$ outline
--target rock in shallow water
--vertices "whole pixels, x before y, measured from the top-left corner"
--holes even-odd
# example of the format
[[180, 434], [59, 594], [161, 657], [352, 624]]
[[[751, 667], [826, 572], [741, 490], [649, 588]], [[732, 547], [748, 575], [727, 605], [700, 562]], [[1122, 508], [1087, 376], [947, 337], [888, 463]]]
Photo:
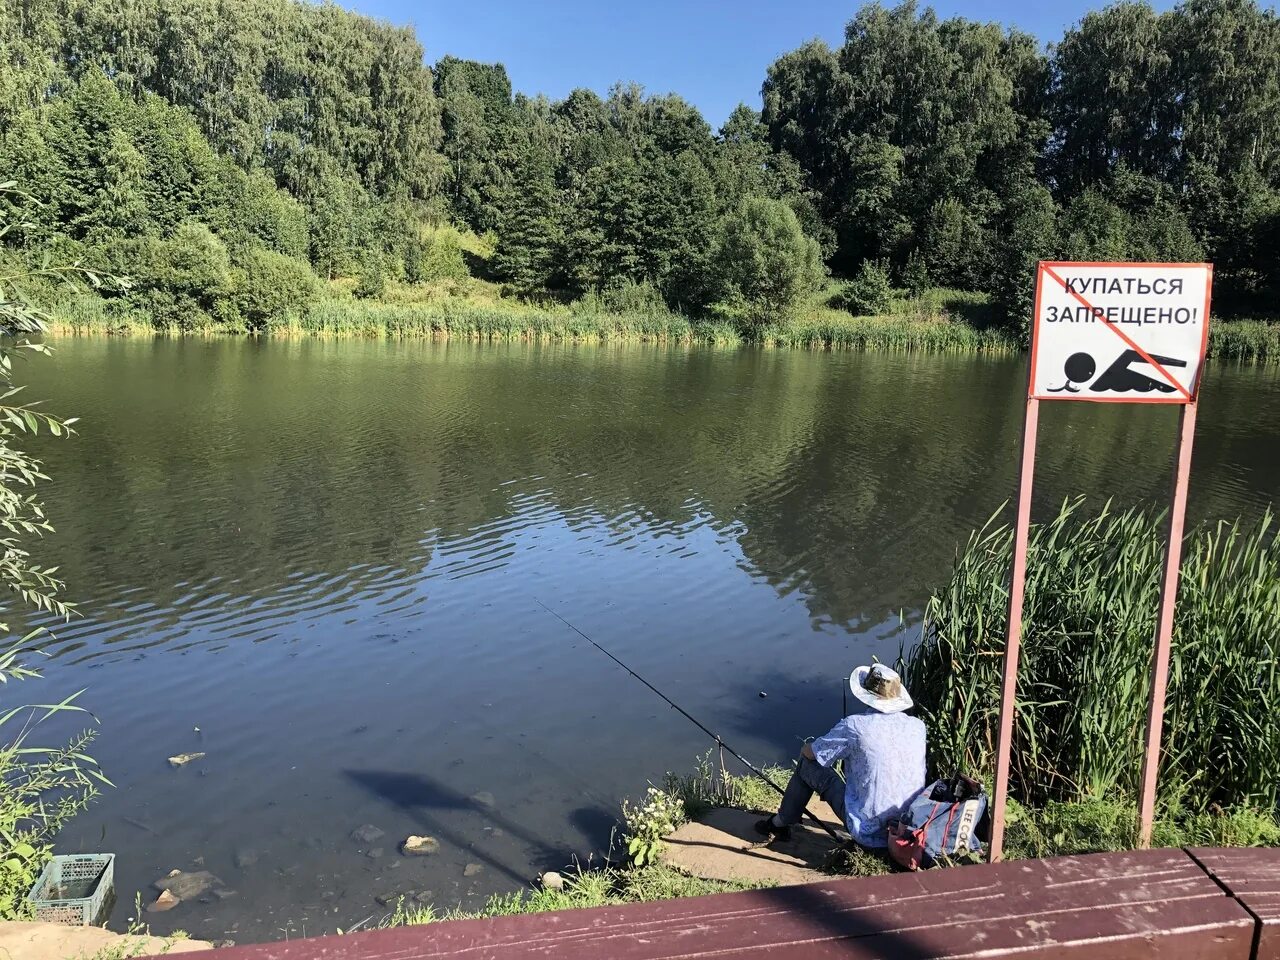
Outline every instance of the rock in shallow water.
[[165, 912], [175, 907], [181, 903], [181, 899], [166, 889], [160, 893], [155, 902], [147, 906], [146, 911], [156, 913]]
[[385, 832], [375, 826], [369, 824], [365, 824], [352, 831], [351, 835], [351, 839], [359, 843], [372, 844], [385, 837]]
[[401, 847], [402, 853], [407, 856], [419, 856], [437, 853], [440, 848], [439, 841], [432, 837], [411, 835], [403, 843]]
[[486, 808], [493, 808], [496, 802], [493, 794], [487, 791], [481, 791], [474, 794], [470, 797], [471, 802], [478, 806]]
[[206, 869], [201, 871], [174, 871], [169, 875], [156, 881], [153, 885], [157, 890], [165, 891], [182, 900], [194, 900], [211, 889], [222, 886], [222, 881]]
[[467, 863], [462, 874], [468, 878], [479, 875], [484, 869], [483, 865], [476, 863]]

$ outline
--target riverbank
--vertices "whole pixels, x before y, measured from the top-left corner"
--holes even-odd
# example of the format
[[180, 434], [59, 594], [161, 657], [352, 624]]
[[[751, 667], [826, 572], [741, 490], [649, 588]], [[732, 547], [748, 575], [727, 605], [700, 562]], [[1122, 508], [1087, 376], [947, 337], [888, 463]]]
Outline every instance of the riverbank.
[[[50, 332], [56, 336], [255, 336], [272, 338], [449, 339], [486, 342], [640, 343], [734, 347], [870, 350], [911, 352], [1013, 354], [1024, 350], [1019, 336], [992, 324], [985, 295], [936, 288], [915, 299], [900, 293], [880, 316], [859, 316], [839, 308], [841, 284], [833, 284], [794, 315], [763, 324], [749, 323], [727, 311], [705, 318], [690, 318], [659, 303], [593, 296], [571, 304], [533, 304], [502, 297], [488, 285], [473, 282], [459, 287], [392, 287], [384, 300], [358, 300], [342, 284], [333, 284], [326, 297], [252, 334], [240, 324], [157, 325], [145, 310], [125, 311], [97, 297], [83, 298], [55, 307]], [[1211, 326], [1209, 356], [1233, 361], [1261, 363], [1280, 362], [1280, 324], [1251, 320], [1222, 320]]]
[[[564, 872], [548, 874], [528, 889], [494, 896], [479, 910], [467, 911], [430, 904], [400, 904], [380, 922], [382, 926], [403, 926], [457, 919], [472, 919], [688, 897], [777, 885], [769, 881], [745, 882], [705, 879], [689, 875], [662, 862], [660, 851], [658, 861], [641, 866], [610, 864], [594, 869], [577, 864]], [[1129, 850], [1136, 847], [1136, 807], [1122, 802], [1095, 799], [1051, 804], [1035, 808], [1009, 803], [1006, 859], [1030, 859]], [[1280, 845], [1280, 820], [1250, 808], [1202, 814], [1167, 809], [1156, 822], [1152, 846], [1164, 848], [1195, 846], [1243, 847]], [[763, 814], [776, 808], [776, 793], [754, 777], [710, 776], [706, 760], [695, 775], [682, 777], [666, 775], [663, 790], [680, 800], [686, 818], [699, 817], [715, 806], [730, 806]], [[893, 872], [888, 858], [872, 853], [839, 849], [815, 867], [832, 876], [877, 876]], [[788, 771], [772, 766], [768, 774], [782, 783]]]

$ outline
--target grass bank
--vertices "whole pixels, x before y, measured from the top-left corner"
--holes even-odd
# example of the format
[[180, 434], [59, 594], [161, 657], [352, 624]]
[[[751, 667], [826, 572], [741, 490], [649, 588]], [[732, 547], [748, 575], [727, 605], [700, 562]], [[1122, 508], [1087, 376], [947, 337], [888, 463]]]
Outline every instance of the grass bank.
[[[563, 887], [556, 889], [539, 885], [490, 898], [483, 907], [473, 911], [402, 903], [380, 921], [382, 926], [416, 925], [446, 920], [494, 917], [670, 899], [756, 888], [766, 885], [705, 880], [688, 876], [659, 862], [641, 867], [610, 865], [594, 869], [575, 866], [562, 874]], [[1136, 844], [1136, 806], [1119, 801], [1088, 799], [1029, 807], [1010, 801], [1005, 854], [1011, 860], [1133, 849]], [[1166, 807], [1155, 823], [1153, 842], [1156, 847], [1211, 846], [1280, 846], [1280, 826], [1275, 817], [1250, 809], [1196, 813]], [[666, 775], [663, 789], [682, 799], [689, 817], [712, 806], [727, 805], [768, 812], [776, 808], [776, 793], [755, 778], [714, 773], [706, 756], [691, 775]], [[886, 858], [861, 851], [837, 851], [824, 867], [833, 876], [876, 876], [892, 872]], [[790, 774], [785, 767], [770, 767], [765, 771], [781, 784]]]
[[[483, 342], [637, 343], [919, 352], [1015, 354], [1024, 348], [1019, 336], [992, 325], [985, 295], [942, 289], [931, 290], [919, 298], [896, 297], [881, 316], [857, 316], [837, 307], [838, 293], [823, 291], [793, 315], [759, 325], [725, 312], [706, 318], [691, 318], [643, 298], [588, 297], [573, 304], [530, 304], [501, 296], [492, 285], [472, 280], [433, 287], [391, 286], [383, 300], [358, 300], [343, 283], [331, 284], [326, 296], [302, 310], [293, 312], [253, 335], [284, 338], [449, 339]], [[155, 323], [145, 310], [123, 311], [110, 302], [90, 295], [56, 306], [51, 330], [54, 335], [237, 336], [248, 333], [241, 325], [209, 323], [189, 327]], [[1280, 362], [1280, 324], [1242, 320], [1216, 322], [1211, 329], [1210, 355], [1221, 359], [1261, 363]]]
[[[591, 296], [572, 304], [530, 304], [503, 298], [474, 281], [459, 288], [392, 288], [386, 300], [362, 300], [346, 294], [339, 284], [314, 304], [271, 325], [259, 335], [290, 338], [447, 339], [487, 342], [653, 343], [657, 344], [735, 346], [758, 344], [768, 347], [1010, 353], [1020, 349], [1016, 338], [996, 329], [977, 326], [947, 304], [974, 306], [980, 296], [940, 290], [929, 300], [895, 302], [884, 316], [862, 317], [827, 306], [821, 297], [791, 317], [766, 324], [748, 324], [727, 313], [696, 320], [652, 302], [629, 302]], [[242, 326], [213, 324], [184, 328], [171, 324], [156, 325], [145, 311], [122, 312], [100, 298], [86, 297], [57, 306], [52, 330], [57, 335], [245, 335]]]

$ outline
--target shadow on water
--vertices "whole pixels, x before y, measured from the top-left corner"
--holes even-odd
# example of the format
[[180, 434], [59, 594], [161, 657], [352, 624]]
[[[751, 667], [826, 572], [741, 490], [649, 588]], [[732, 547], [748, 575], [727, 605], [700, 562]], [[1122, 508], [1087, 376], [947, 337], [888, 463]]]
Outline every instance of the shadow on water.
[[[793, 759], [799, 753], [803, 739], [823, 735], [843, 716], [845, 681], [844, 676], [812, 677], [790, 676], [775, 669], [741, 680], [729, 681], [726, 691], [718, 700], [728, 704], [719, 711], [718, 730], [731, 744], [738, 746], [736, 738], [750, 738], [765, 745], [766, 752], [756, 756], [744, 753], [753, 763], [779, 763]], [[717, 723], [710, 723], [713, 729], [717, 729]]]
[[592, 843], [594, 847], [604, 852], [605, 859], [611, 859], [613, 842], [621, 828], [620, 819], [598, 806], [583, 806], [572, 810], [568, 816], [569, 822]]
[[[457, 849], [462, 850], [521, 885], [530, 881], [524, 861], [514, 866], [477, 847], [472, 837], [450, 825], [457, 822], [456, 813], [470, 811], [525, 844], [529, 850], [528, 862], [540, 864], [548, 868], [562, 866], [563, 850], [532, 832], [521, 823], [501, 814], [489, 804], [467, 796], [433, 778], [417, 773], [374, 770], [343, 770], [344, 775], [376, 797], [411, 815], [424, 832]], [[574, 812], [575, 822], [601, 824], [608, 815], [598, 808], [583, 807]]]

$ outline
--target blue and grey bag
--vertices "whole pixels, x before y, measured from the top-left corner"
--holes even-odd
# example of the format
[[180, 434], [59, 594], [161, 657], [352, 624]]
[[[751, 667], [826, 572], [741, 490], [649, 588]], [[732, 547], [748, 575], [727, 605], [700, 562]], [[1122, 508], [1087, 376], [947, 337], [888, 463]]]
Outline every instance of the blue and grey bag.
[[899, 818], [890, 821], [888, 829], [889, 853], [895, 862], [910, 870], [931, 867], [940, 860], [980, 850], [979, 826], [987, 810], [987, 798], [981, 784], [958, 773], [951, 781], [939, 780], [928, 786], [911, 800]]

